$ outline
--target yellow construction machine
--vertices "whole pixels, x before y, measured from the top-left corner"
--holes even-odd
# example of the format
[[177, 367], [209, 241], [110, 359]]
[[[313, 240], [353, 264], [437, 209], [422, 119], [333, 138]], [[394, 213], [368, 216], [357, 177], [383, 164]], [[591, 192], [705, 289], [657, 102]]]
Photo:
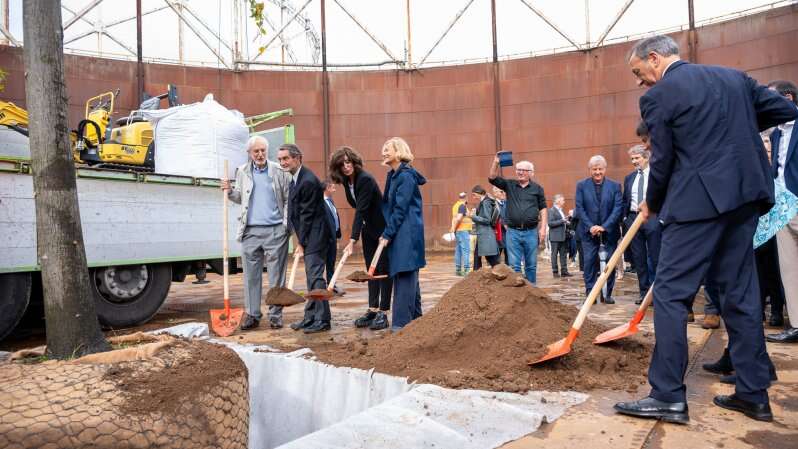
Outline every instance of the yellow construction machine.
[[28, 137], [28, 114], [26, 110], [21, 108], [10, 102], [0, 101], [0, 125], [8, 127]]
[[[107, 92], [88, 99], [85, 108], [85, 118], [79, 122], [74, 138], [73, 157], [76, 162], [102, 168], [115, 168], [140, 171], [154, 171], [155, 144], [152, 124], [136, 111], [125, 117], [119, 118], [115, 123], [116, 127], [112, 126], [115, 99], [118, 94], [118, 92]], [[138, 110], [158, 109], [161, 99], [167, 98], [169, 107], [177, 106], [177, 95], [175, 86], [169, 85], [167, 93], [146, 99]]]

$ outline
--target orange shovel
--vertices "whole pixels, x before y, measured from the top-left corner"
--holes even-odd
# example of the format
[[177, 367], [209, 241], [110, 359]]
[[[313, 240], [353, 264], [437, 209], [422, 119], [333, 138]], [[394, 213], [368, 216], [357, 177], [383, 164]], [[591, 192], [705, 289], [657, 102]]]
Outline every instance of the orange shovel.
[[601, 344], [621, 339], [634, 334], [638, 332], [638, 325], [644, 317], [647, 309], [653, 300], [653, 283], [647, 293], [643, 301], [631, 320], [627, 323], [600, 334], [594, 339], [593, 344]]
[[350, 254], [350, 252], [345, 250], [342, 254], [340, 261], [330, 280], [328, 287], [325, 289], [316, 289], [312, 290], [306, 294], [306, 297], [317, 300], [330, 300], [334, 295], [334, 290], [335, 284], [346, 261]]
[[385, 247], [384, 241], [380, 241], [380, 242], [376, 250], [369, 268], [367, 273], [365, 274], [361, 271], [357, 271], [349, 275], [346, 279], [356, 282], [366, 282], [370, 280], [375, 280], [387, 278], [387, 274], [385, 275], [375, 275], [376, 268], [380, 257]]
[[548, 345], [546, 354], [538, 360], [529, 363], [529, 365], [533, 365], [565, 355], [571, 351], [571, 346], [577, 337], [580, 329], [585, 320], [590, 309], [600, 293], [619, 261], [623, 253], [629, 245], [631, 241], [644, 221], [642, 215], [638, 215], [608, 262], [604, 270], [600, 275], [582, 306], [573, 324], [566, 337], [552, 344]]
[[[239, 325], [244, 311], [240, 308], [230, 308], [229, 291], [229, 265], [228, 258], [229, 254], [228, 235], [228, 203], [227, 191], [223, 190], [223, 287], [224, 309], [210, 309], [210, 323], [212, 329], [218, 336], [225, 337], [233, 334]], [[224, 180], [227, 180], [228, 166], [228, 161], [224, 160]]]

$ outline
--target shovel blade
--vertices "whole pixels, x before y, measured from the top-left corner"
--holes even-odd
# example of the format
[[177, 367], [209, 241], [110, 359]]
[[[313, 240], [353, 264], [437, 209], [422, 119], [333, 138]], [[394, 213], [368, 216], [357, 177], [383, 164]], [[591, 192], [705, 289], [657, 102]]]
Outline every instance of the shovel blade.
[[210, 309], [210, 319], [211, 329], [218, 335], [222, 337], [226, 337], [233, 334], [239, 326], [244, 312], [242, 308], [232, 308], [228, 309]]
[[635, 315], [629, 322], [600, 334], [594, 339], [593, 343], [598, 345], [613, 341], [619, 340], [629, 336], [633, 335], [639, 331], [638, 325], [644, 316], [645, 310], [641, 311], [637, 311]]
[[326, 289], [314, 289], [307, 293], [304, 297], [316, 300], [330, 300], [334, 296], [334, 292], [330, 290]]
[[541, 358], [535, 361], [527, 363], [531, 366], [553, 359], [558, 358], [565, 355], [571, 351], [571, 347], [578, 334], [578, 330], [572, 327], [566, 337], [552, 344], [548, 345], [546, 354]]

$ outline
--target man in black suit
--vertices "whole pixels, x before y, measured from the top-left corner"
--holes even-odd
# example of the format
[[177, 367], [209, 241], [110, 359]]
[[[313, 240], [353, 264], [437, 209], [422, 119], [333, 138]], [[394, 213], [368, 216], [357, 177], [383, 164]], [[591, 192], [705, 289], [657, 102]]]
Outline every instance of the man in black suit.
[[787, 101], [738, 70], [687, 63], [680, 60], [678, 45], [669, 36], [654, 36], [640, 41], [632, 48], [628, 62], [638, 84], [651, 88], [640, 99], [641, 114], [649, 130], [652, 153], [646, 199], [639, 207], [639, 214], [646, 218], [654, 212], [663, 224], [661, 248], [654, 291], [656, 310], [654, 317], [656, 343], [649, 372], [650, 394], [646, 399], [614, 405], [620, 413], [680, 423], [689, 422], [684, 381], [688, 360], [686, 329], [688, 308], [704, 277], [720, 292], [718, 301], [728, 334], [730, 355], [737, 373], [735, 394], [716, 396], [713, 402], [718, 406], [743, 413], [756, 420], [773, 421], [767, 390], [770, 384], [769, 359], [765, 347], [757, 278], [754, 271], [753, 238], [759, 215], [770, 209], [774, 202], [774, 185], [759, 131], [796, 118], [798, 111]]
[[[281, 168], [289, 172], [292, 177], [289, 187], [288, 215], [290, 224], [297, 236], [297, 247], [293, 250], [304, 256], [308, 292], [314, 289], [326, 289], [327, 285], [324, 277], [325, 261], [331, 238], [331, 232], [324, 201], [322, 184], [313, 172], [302, 164], [302, 151], [295, 144], [283, 144], [277, 154]], [[295, 330], [304, 329], [304, 333], [313, 333], [331, 330], [331, 313], [328, 301], [308, 299], [306, 303], [304, 317], [301, 321], [291, 324], [291, 328]]]
[[[631, 243], [633, 265], [636, 269], [639, 287], [639, 298], [635, 304], [640, 304], [651, 286], [656, 272], [660, 246], [661, 234], [661, 225], [653, 214], [645, 224], [641, 226]], [[637, 217], [639, 209], [639, 204], [645, 201], [645, 193], [649, 175], [649, 165], [650, 153], [644, 145], [636, 145], [629, 149], [628, 153], [635, 170], [625, 177], [622, 201], [622, 209], [623, 223], [627, 229]]]
[[[562, 208], [565, 204], [565, 200], [563, 194], [556, 194], [553, 198], [553, 206], [547, 210], [548, 214], [549, 238], [551, 246], [551, 260], [553, 275], [555, 277], [568, 277], [572, 276], [568, 271], [567, 257], [568, 253], [567, 228], [567, 218]], [[558, 255], [559, 257], [559, 268], [558, 265]]]
[[[334, 273], [337, 253], [337, 242], [341, 237], [340, 217], [331, 195], [336, 192], [336, 186], [331, 180], [327, 179], [321, 183], [324, 190], [324, 200], [326, 208], [328, 223], [331, 233], [325, 262], [326, 266], [326, 279], [328, 286]], [[341, 293], [337, 286], [334, 286], [334, 291], [337, 295]]]

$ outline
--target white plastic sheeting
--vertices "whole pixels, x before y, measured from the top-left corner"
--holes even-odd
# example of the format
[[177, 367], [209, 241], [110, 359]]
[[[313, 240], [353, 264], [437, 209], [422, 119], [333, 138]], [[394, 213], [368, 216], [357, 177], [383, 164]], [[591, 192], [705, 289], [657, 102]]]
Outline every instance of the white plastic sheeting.
[[[306, 348], [290, 353], [280, 353], [266, 346], [244, 346], [224, 341], [215, 341], [234, 349], [249, 369], [250, 398], [249, 449], [277, 448], [282, 449], [340, 449], [395, 448], [476, 449], [495, 448], [533, 432], [544, 422], [553, 422], [570, 407], [584, 402], [588, 395], [572, 392], [529, 392], [525, 395], [474, 390], [453, 390], [431, 385], [408, 384], [406, 379], [353, 368], [334, 367], [308, 358], [313, 353]], [[203, 337], [208, 335], [207, 323], [187, 323], [160, 331], [186, 337]]]
[[249, 131], [240, 112], [229, 110], [214, 100], [212, 94], [208, 94], [202, 102], [153, 111], [145, 110], [139, 112], [154, 124], [155, 144], [155, 171], [159, 173], [198, 177], [221, 178], [225, 158], [229, 161], [228, 178], [234, 178], [234, 168], [247, 162], [246, 143], [249, 136]]

